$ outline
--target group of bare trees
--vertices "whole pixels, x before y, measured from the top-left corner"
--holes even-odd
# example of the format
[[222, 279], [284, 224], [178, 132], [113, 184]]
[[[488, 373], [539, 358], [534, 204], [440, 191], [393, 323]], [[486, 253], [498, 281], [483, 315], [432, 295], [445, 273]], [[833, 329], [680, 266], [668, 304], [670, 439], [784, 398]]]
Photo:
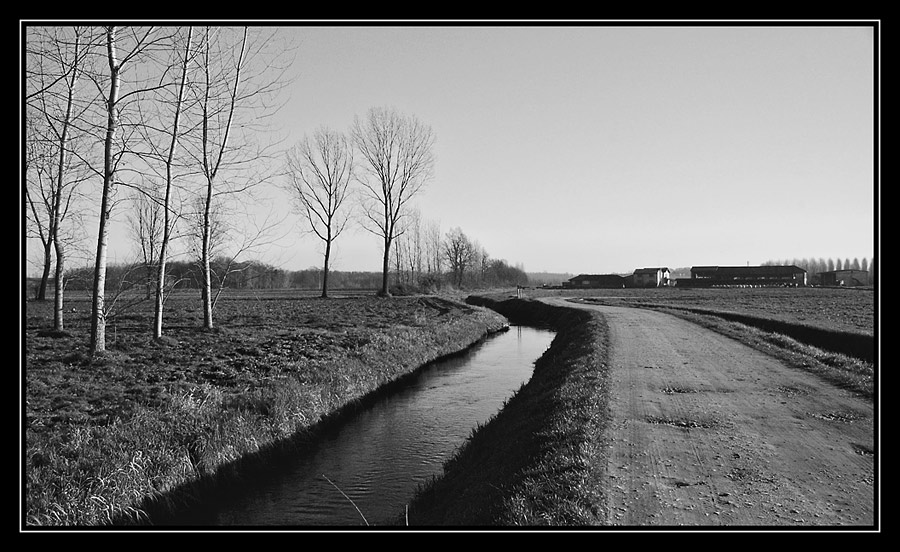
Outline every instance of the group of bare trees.
[[435, 139], [433, 129], [413, 116], [404, 115], [391, 108], [374, 107], [362, 118], [356, 117], [348, 135], [326, 127], [319, 129], [311, 137], [305, 136], [287, 155], [287, 186], [310, 229], [324, 244], [324, 272], [322, 296], [327, 298], [329, 262], [333, 243], [346, 227], [354, 207], [359, 208], [362, 227], [381, 239], [383, 255], [381, 295], [389, 295], [389, 278], [391, 254], [394, 243], [410, 228], [411, 201], [433, 176], [434, 164], [433, 146]]
[[506, 260], [492, 258], [479, 241], [469, 237], [458, 227], [452, 228], [442, 235], [437, 222], [423, 222], [418, 212], [414, 212], [408, 230], [396, 244], [394, 271], [398, 284], [404, 284], [429, 290], [439, 287], [446, 283], [456, 288], [473, 287], [471, 288], [525, 285], [530, 281], [523, 267], [509, 265]]
[[[110, 224], [124, 197], [135, 199], [136, 209], [130, 213], [131, 226], [142, 244], [142, 255], [156, 275], [149, 280], [155, 302], [154, 335], [160, 337], [166, 288], [166, 265], [175, 236], [196, 235], [196, 258], [203, 267], [204, 326], [212, 329], [211, 257], [216, 214], [227, 208], [229, 197], [247, 193], [266, 178], [259, 171], [267, 151], [260, 137], [259, 124], [274, 112], [272, 100], [286, 83], [283, 61], [291, 50], [275, 39], [278, 30], [223, 27], [25, 27], [25, 92], [24, 96], [26, 228], [29, 236], [39, 238], [44, 250], [44, 277], [37, 295], [43, 299], [53, 250], [56, 262], [54, 329], [62, 330], [66, 245], [84, 245], [82, 219], [97, 217], [97, 242], [91, 253], [94, 260], [90, 344], [91, 354], [105, 350], [105, 296]], [[178, 230], [183, 219], [192, 222]]]
[[[162, 336], [165, 299], [178, 281], [170, 281], [167, 265], [178, 255], [191, 258], [199, 268], [204, 328], [213, 329], [213, 308], [230, 275], [255, 268], [237, 257], [268, 241], [272, 227], [266, 220], [247, 216], [245, 228], [235, 231], [236, 210], [253, 202], [259, 183], [280, 181], [291, 194], [308, 229], [324, 246], [322, 296], [327, 296], [331, 248], [353, 219], [379, 239], [382, 252], [381, 295], [388, 296], [392, 263], [398, 282], [441, 281], [447, 267], [457, 287], [467, 279], [487, 282], [490, 269], [510, 269], [503, 261], [492, 262], [484, 249], [456, 228], [443, 237], [437, 223], [424, 221], [412, 201], [433, 177], [435, 136], [431, 126], [391, 108], [375, 107], [356, 119], [346, 133], [324, 127], [303, 138], [283, 155], [267, 140], [275, 134], [268, 123], [277, 110], [281, 90], [288, 84], [292, 49], [277, 27], [196, 27], [38, 26], [25, 28], [24, 160], [27, 237], [38, 239], [43, 247], [43, 276], [36, 296], [44, 300], [52, 264], [55, 258], [55, 329], [62, 331], [67, 251], [73, 248], [85, 254], [92, 262], [90, 354], [104, 351], [106, 319], [112, 310], [106, 296], [111, 224], [123, 212], [137, 247], [141, 270], [127, 271], [154, 303], [153, 337]], [[96, 244], [87, 243], [90, 221], [96, 221]]]
[[438, 223], [424, 220], [420, 212], [411, 202], [433, 176], [435, 136], [431, 128], [414, 117], [402, 114], [393, 109], [376, 107], [369, 110], [364, 118], [357, 117], [347, 134], [323, 127], [301, 140], [288, 152], [286, 162], [286, 186], [309, 230], [322, 242], [324, 251], [322, 297], [328, 297], [329, 263], [333, 244], [352, 219], [359, 220], [362, 227], [378, 237], [382, 247], [382, 277], [380, 295], [390, 295], [389, 277], [393, 272], [396, 285], [430, 290], [441, 285], [448, 274], [454, 286], [528, 282], [524, 270], [508, 266], [504, 261], [491, 259], [479, 242], [470, 240], [459, 228], [452, 229], [443, 237]]

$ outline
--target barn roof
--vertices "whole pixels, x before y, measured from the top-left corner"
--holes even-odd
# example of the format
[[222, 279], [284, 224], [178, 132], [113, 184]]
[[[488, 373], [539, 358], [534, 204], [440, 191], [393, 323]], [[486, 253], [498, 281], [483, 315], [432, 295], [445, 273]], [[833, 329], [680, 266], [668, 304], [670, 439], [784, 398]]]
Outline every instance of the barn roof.
[[765, 266], [700, 266], [692, 267], [691, 271], [695, 273], [706, 272], [710, 272], [714, 273], [718, 276], [733, 276], [756, 275], [787, 275], [799, 273], [806, 273], [805, 269], [792, 265], [781, 266], [777, 265], [769, 265]]
[[665, 271], [670, 270], [666, 267], [656, 267], [654, 268], [646, 268], [636, 269], [633, 274], [657, 274], [660, 270]]
[[614, 279], [620, 279], [624, 277], [619, 275], [613, 274], [581, 274], [569, 279], [569, 281], [593, 280]]
[[859, 272], [864, 273], [868, 273], [868, 271], [860, 269], [839, 269], [841, 270], [823, 271], [817, 273], [820, 274], [828, 274], [849, 273], [854, 273]]

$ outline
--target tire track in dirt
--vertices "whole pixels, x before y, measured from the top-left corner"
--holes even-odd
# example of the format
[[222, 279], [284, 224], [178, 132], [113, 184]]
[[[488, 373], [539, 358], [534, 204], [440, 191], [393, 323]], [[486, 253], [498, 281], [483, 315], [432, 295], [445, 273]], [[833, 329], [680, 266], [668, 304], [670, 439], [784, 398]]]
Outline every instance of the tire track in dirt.
[[[708, 526], [811, 526], [874, 527], [875, 521], [874, 462], [874, 416], [872, 404], [731, 339], [671, 315], [647, 310], [597, 305], [577, 305], [602, 312], [609, 324], [611, 345], [610, 397], [611, 427], [607, 437], [606, 520], [610, 526]], [[559, 298], [544, 300], [558, 305], [575, 306]]]

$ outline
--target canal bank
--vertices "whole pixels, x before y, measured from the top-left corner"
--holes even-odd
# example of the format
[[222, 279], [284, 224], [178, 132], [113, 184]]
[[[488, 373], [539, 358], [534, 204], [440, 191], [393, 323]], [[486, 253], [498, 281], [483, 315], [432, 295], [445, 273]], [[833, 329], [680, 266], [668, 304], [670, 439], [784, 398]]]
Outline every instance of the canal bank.
[[552, 328], [557, 334], [549, 350], [537, 361], [532, 377], [489, 422], [478, 427], [457, 454], [445, 464], [444, 474], [419, 491], [406, 512], [398, 516], [396, 523], [412, 527], [557, 526], [573, 527], [599, 525], [603, 517], [600, 485], [605, 464], [602, 439], [608, 423], [608, 331], [602, 316], [579, 309], [548, 305], [539, 301], [470, 296], [466, 303], [491, 308], [516, 324]]
[[361, 528], [386, 525], [408, 503], [418, 487], [441, 473], [443, 464], [477, 427], [501, 409], [505, 401], [531, 377], [535, 361], [547, 350], [555, 334], [549, 330], [515, 325], [507, 331], [495, 333], [458, 355], [435, 362], [419, 370], [402, 385], [320, 435], [307, 449], [297, 454], [283, 470], [231, 500], [212, 501], [193, 519], [180, 521], [211, 527], [236, 528]]
[[[424, 318], [433, 317], [418, 328], [409, 327], [396, 320], [383, 339], [373, 341], [377, 348], [357, 361], [365, 366], [344, 368], [343, 378], [347, 380], [346, 386], [332, 394], [332, 407], [321, 412], [314, 423], [302, 425], [291, 435], [265, 444], [258, 449], [193, 480], [163, 497], [150, 497], [142, 503], [150, 525], [178, 528], [201, 528], [232, 525], [233, 519], [210, 517], [210, 504], [240, 502], [260, 488], [278, 486], [286, 473], [296, 469], [297, 459], [310, 457], [355, 417], [411, 385], [432, 367], [461, 358], [494, 336], [509, 331], [508, 320], [491, 309], [473, 307], [458, 301], [435, 297], [423, 297], [417, 301], [432, 313]], [[301, 517], [292, 521], [270, 518], [271, 522], [236, 521], [234, 526], [270, 525], [274, 527], [292, 525], [298, 528], [311, 528], [345, 524], [321, 521], [323, 516]], [[330, 482], [333, 497], [344, 493], [338, 477], [336, 482]], [[348, 496], [344, 507], [353, 506]], [[407, 300], [395, 297], [394, 302]], [[302, 419], [314, 418], [307, 414]]]
[[152, 318], [152, 312], [136, 312], [130, 322], [134, 328], [119, 328], [118, 338], [108, 354], [93, 358], [78, 353], [90, 326], [73, 319], [67, 336], [49, 336], [41, 331], [52, 318], [52, 305], [29, 303], [25, 356], [27, 388], [23, 393], [23, 530], [57, 527], [103, 527], [133, 525], [158, 525], [183, 509], [222, 492], [233, 492], [278, 469], [281, 461], [307, 445], [321, 427], [325, 427], [434, 360], [459, 353], [485, 337], [508, 327], [507, 320], [495, 312], [439, 297], [315, 299], [277, 296], [233, 299], [218, 305], [218, 330], [200, 331], [193, 326], [191, 304], [171, 303], [171, 323], [164, 340], [151, 340], [143, 330]]

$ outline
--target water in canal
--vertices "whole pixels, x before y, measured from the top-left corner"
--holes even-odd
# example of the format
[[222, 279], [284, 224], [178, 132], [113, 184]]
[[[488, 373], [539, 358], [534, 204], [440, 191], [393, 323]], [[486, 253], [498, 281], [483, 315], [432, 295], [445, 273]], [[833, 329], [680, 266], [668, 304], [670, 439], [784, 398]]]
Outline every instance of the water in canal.
[[535, 360], [549, 347], [554, 335], [551, 331], [513, 325], [510, 330], [488, 338], [465, 354], [431, 365], [406, 386], [356, 415], [335, 430], [322, 437], [309, 454], [297, 459], [285, 472], [253, 489], [249, 494], [205, 509], [203, 525], [252, 527], [289, 526], [301, 527], [379, 525], [399, 518], [419, 485], [440, 474], [444, 463], [480, 423], [484, 423], [530, 378]]

